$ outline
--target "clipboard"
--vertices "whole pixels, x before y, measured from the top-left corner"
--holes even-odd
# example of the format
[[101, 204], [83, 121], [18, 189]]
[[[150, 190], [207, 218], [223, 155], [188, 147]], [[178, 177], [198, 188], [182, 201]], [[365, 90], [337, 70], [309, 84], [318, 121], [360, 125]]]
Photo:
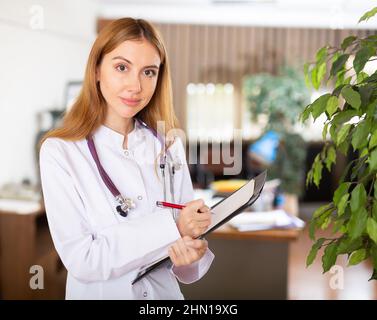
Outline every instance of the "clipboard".
[[[206, 232], [201, 235], [198, 239], [202, 239], [207, 235], [221, 226], [253, 204], [259, 197], [263, 189], [267, 176], [267, 172], [266, 170], [261, 173], [249, 181], [237, 190], [211, 207], [211, 211], [215, 218]], [[171, 261], [169, 256], [165, 256], [159, 260], [140, 270], [136, 277], [132, 282], [132, 285], [160, 266]]]

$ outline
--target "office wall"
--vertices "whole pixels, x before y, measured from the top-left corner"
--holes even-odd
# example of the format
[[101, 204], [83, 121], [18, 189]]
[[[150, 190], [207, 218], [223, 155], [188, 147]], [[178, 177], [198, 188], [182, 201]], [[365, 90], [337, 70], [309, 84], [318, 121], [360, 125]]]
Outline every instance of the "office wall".
[[36, 182], [36, 174], [33, 144], [37, 133], [36, 112], [44, 110], [62, 107], [65, 85], [68, 80], [82, 79], [87, 57], [92, 43], [95, 37], [97, 2], [90, 0], [39, 1], [19, 0], [15, 1], [3, 0], [0, 3], [0, 147], [0, 185], [12, 181], [19, 181], [23, 178], [29, 178]]

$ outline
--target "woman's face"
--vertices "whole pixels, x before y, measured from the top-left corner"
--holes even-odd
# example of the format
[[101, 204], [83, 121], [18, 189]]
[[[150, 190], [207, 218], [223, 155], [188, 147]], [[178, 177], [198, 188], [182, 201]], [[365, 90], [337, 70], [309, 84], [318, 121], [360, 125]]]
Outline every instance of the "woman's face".
[[97, 70], [97, 78], [100, 82], [100, 90], [107, 103], [107, 112], [117, 117], [126, 118], [131, 118], [146, 106], [152, 97], [157, 84], [158, 75], [160, 64], [160, 57], [156, 48], [147, 40], [143, 39], [138, 41], [129, 40], [122, 43], [112, 51], [104, 56], [100, 65]]

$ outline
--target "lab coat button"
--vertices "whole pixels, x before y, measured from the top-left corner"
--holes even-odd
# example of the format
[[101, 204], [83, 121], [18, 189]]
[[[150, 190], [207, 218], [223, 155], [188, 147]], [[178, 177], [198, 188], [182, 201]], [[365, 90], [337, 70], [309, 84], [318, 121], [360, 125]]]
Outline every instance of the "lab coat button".
[[140, 194], [137, 198], [138, 200], [142, 200], [143, 198]]
[[144, 292], [143, 295], [145, 297], [147, 297], [147, 292]]

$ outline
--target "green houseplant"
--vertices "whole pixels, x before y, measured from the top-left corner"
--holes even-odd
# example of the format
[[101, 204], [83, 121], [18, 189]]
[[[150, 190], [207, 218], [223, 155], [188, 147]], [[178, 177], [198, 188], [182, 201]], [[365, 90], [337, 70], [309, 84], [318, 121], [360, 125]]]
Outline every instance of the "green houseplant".
[[271, 130], [277, 133], [280, 137], [281, 142], [278, 148], [277, 157], [273, 164], [269, 167], [269, 178], [279, 178], [281, 181], [281, 192], [292, 194], [297, 197], [301, 195], [304, 183], [304, 164], [306, 156], [305, 142], [300, 135], [292, 132], [293, 126], [298, 122], [297, 115], [303, 110], [303, 106], [309, 102], [309, 92], [305, 85], [304, 75], [296, 69], [288, 67], [284, 67], [280, 71], [278, 75], [263, 73], [245, 77], [244, 82], [244, 93], [247, 104], [254, 122], [260, 114], [267, 115], [268, 119], [265, 132]]
[[[363, 71], [367, 62], [375, 59], [377, 47], [377, 35], [372, 35], [364, 38], [349, 36], [342, 41], [340, 47], [326, 46], [317, 51], [315, 62], [304, 65], [307, 83], [318, 89], [322, 82], [334, 88], [331, 93], [326, 93], [305, 108], [300, 117], [303, 122], [311, 115], [315, 119], [324, 113], [326, 117], [323, 132], [323, 139], [329, 136], [321, 152], [317, 155], [307, 176], [307, 183], [314, 183], [318, 187], [324, 167], [331, 172], [338, 151], [346, 155], [350, 152], [356, 153], [356, 158], [348, 162], [345, 171], [333, 196], [332, 202], [321, 207], [313, 213], [309, 228], [310, 238], [315, 241], [307, 258], [307, 267], [313, 262], [320, 248], [325, 247], [322, 257], [323, 273], [327, 272], [336, 262], [338, 255], [347, 255], [349, 265], [355, 265], [366, 259], [372, 260], [374, 270], [371, 279], [377, 279], [377, 118], [377, 72], [370, 75]], [[316, 229], [331, 229], [333, 237], [316, 239]], [[362, 16], [358, 22], [367, 20], [377, 13], [377, 7]], [[353, 63], [349, 65], [353, 57]]]

